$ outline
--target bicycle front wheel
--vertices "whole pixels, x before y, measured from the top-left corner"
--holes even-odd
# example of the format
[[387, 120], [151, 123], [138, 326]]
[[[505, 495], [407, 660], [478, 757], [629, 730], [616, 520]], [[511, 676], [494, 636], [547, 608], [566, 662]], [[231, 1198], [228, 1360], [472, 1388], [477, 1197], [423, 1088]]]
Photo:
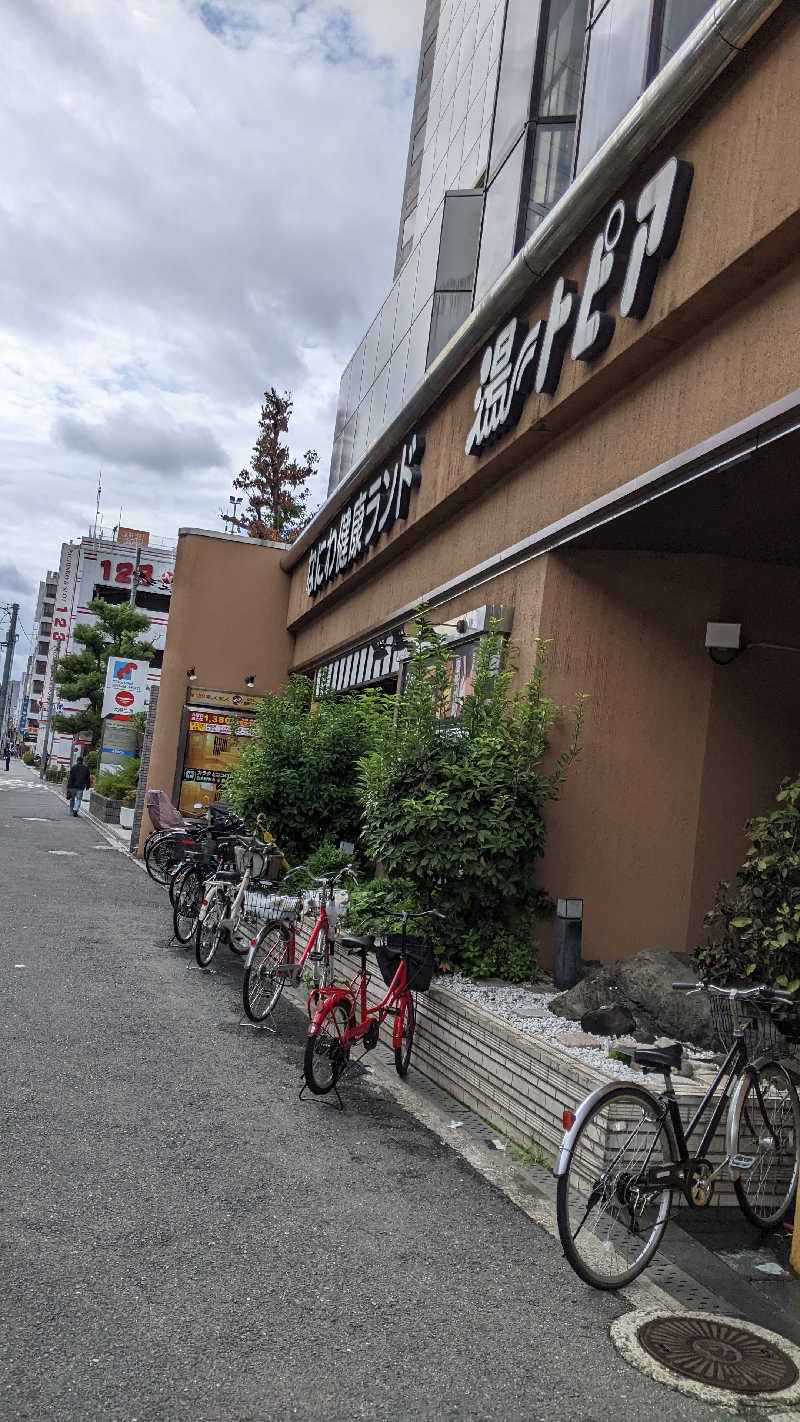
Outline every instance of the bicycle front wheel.
[[200, 967], [206, 967], [214, 957], [222, 935], [221, 923], [227, 906], [221, 893], [216, 893], [202, 920], [197, 922], [195, 937], [195, 953], [197, 962]]
[[304, 1073], [305, 1081], [312, 1093], [319, 1095], [325, 1094], [334, 1088], [349, 1060], [350, 1048], [342, 1042], [342, 1038], [350, 1026], [353, 1016], [353, 1004], [340, 1000], [329, 1007], [324, 1014], [317, 1032], [307, 1040], [304, 1058]]
[[800, 1161], [800, 1104], [795, 1086], [787, 1071], [776, 1062], [748, 1068], [748, 1083], [741, 1095], [735, 1098], [731, 1109], [736, 1115], [731, 1124], [731, 1137], [735, 1144], [735, 1153], [749, 1158], [754, 1162], [733, 1181], [739, 1205], [746, 1218], [759, 1229], [775, 1228], [789, 1215], [797, 1186]]
[[413, 1000], [409, 992], [401, 1000], [397, 1009], [400, 1014], [402, 1039], [400, 1047], [394, 1047], [395, 1066], [398, 1074], [403, 1079], [408, 1073], [413, 1044], [415, 1025], [415, 1014]]
[[178, 942], [187, 946], [195, 935], [203, 894], [203, 878], [198, 868], [194, 867], [189, 869], [181, 876], [181, 880], [176, 892], [173, 911], [173, 925], [174, 935]]
[[243, 1004], [246, 1015], [254, 1022], [261, 1022], [273, 1011], [282, 993], [285, 978], [278, 976], [278, 968], [285, 960], [291, 935], [286, 923], [281, 920], [274, 920], [264, 925], [258, 935], [252, 957], [246, 968], [243, 981]]
[[650, 1167], [676, 1160], [677, 1153], [671, 1126], [659, 1102], [646, 1090], [634, 1084], [617, 1086], [599, 1099], [579, 1127], [564, 1175], [557, 1177], [557, 1219], [561, 1243], [569, 1263], [583, 1281], [599, 1289], [618, 1289], [636, 1278], [652, 1258], [666, 1229], [672, 1201], [672, 1190], [648, 1185], [647, 1174]]

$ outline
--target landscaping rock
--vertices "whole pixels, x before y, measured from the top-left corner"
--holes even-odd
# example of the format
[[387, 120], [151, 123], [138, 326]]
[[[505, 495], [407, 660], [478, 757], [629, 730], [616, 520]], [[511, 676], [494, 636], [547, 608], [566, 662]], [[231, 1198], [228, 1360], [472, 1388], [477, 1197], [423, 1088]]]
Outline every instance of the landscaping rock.
[[605, 1005], [585, 1013], [581, 1019], [581, 1026], [583, 1031], [610, 1037], [618, 1037], [631, 1032], [636, 1027], [636, 1020], [628, 1008], [619, 1002]]
[[[653, 947], [599, 969], [585, 978], [573, 988], [551, 1000], [549, 1009], [559, 1016], [584, 1023], [586, 1015], [611, 1004], [626, 1008], [634, 1020], [624, 1031], [638, 1026], [650, 1033], [663, 1034], [704, 1047], [715, 1047], [717, 1043], [711, 1020], [708, 996], [702, 993], [690, 997], [672, 991], [672, 982], [690, 980], [691, 972], [686, 963], [664, 948]], [[599, 1031], [593, 1024], [588, 1030]]]
[[633, 1037], [638, 1044], [647, 1045], [652, 1045], [655, 1041], [655, 1035], [647, 1029], [642, 1027], [637, 1027], [633, 1033]]
[[567, 1032], [557, 1033], [554, 1040], [566, 1047], [603, 1047], [599, 1039], [588, 1033], [581, 1031]]

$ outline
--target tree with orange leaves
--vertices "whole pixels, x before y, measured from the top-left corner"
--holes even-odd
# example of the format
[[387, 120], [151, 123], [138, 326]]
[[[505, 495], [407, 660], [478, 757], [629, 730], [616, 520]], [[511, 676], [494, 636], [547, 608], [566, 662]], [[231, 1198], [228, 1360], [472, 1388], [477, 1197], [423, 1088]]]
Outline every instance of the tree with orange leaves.
[[290, 391], [280, 395], [274, 386], [265, 391], [259, 422], [259, 434], [254, 446], [249, 468], [243, 469], [233, 482], [234, 489], [242, 492], [247, 498], [244, 507], [234, 526], [254, 538], [290, 543], [299, 536], [309, 519], [307, 505], [309, 496], [308, 481], [317, 472], [318, 456], [314, 450], [305, 451], [302, 463], [292, 457], [286, 439], [293, 403]]

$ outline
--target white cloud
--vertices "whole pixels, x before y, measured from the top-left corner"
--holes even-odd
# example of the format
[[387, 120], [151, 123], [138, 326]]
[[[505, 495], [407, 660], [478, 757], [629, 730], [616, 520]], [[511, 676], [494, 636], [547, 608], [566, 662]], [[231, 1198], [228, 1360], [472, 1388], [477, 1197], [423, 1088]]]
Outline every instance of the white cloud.
[[[0, 397], [6, 415], [0, 435], [0, 474], [6, 491], [7, 549], [20, 576], [29, 580], [28, 621], [40, 575], [57, 560], [59, 542], [84, 532], [93, 517], [98, 466], [102, 466], [107, 525], [119, 518], [165, 536], [182, 524], [216, 526], [234, 474], [250, 457], [263, 390], [270, 384], [293, 391], [292, 448], [320, 452], [319, 501], [326, 480], [339, 375], [390, 282], [424, 0], [141, 0], [10, 0], [5, 8], [0, 88], [4, 138], [4, 181], [0, 205]], [[0, 566], [0, 604], [13, 591]]]

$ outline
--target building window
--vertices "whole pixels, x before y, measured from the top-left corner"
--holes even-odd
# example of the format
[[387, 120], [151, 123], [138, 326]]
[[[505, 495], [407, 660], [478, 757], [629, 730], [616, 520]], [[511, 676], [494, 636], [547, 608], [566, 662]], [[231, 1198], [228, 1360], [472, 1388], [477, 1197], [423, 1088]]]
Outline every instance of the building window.
[[52, 602], [43, 604], [42, 613], [42, 618], [52, 618], [54, 608], [54, 604]]
[[709, 0], [654, 0], [648, 73], [648, 83], [664, 67], [710, 7]]
[[46, 657], [48, 653], [49, 647], [48, 641], [39, 641], [37, 650], [40, 657]]
[[33, 685], [33, 692], [40, 695], [43, 690], [43, 680], [34, 680]]
[[46, 671], [46, 660], [37, 660], [35, 669], [37, 675], [43, 676]]
[[168, 614], [172, 598], [167, 594], [139, 590], [136, 594], [135, 604], [137, 608], [145, 610]]

